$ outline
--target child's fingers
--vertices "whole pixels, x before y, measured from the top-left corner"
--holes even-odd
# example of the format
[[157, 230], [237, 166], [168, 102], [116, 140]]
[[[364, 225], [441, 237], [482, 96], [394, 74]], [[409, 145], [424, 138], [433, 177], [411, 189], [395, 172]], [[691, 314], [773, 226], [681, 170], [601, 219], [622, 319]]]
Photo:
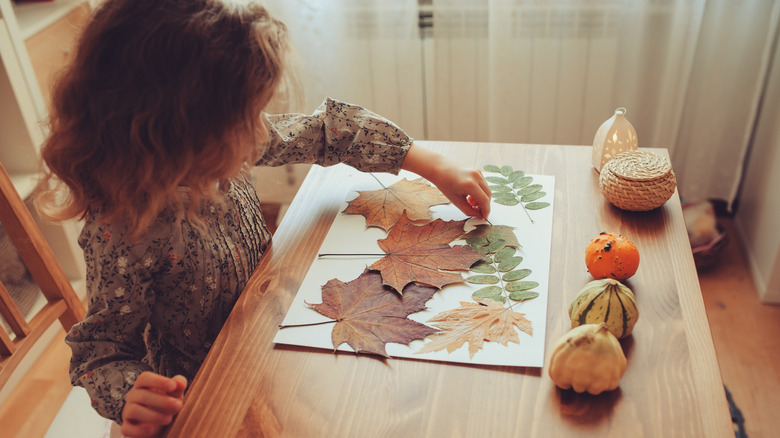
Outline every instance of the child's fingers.
[[177, 390], [177, 383], [172, 379], [153, 372], [144, 372], [139, 375], [134, 384], [134, 388], [160, 391], [166, 393], [167, 393]]
[[188, 384], [187, 380], [184, 376], [176, 375], [172, 379], [177, 385], [175, 390], [168, 393], [172, 397], [179, 398], [179, 399], [183, 397], [184, 392]]

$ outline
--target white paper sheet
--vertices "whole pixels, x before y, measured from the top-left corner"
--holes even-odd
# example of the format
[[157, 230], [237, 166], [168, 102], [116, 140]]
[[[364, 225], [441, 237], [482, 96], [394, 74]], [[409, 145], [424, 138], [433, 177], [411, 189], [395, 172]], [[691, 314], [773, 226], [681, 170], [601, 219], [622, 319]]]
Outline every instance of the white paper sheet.
[[[467, 343], [451, 354], [444, 350], [432, 353], [415, 354], [427, 341], [417, 340], [407, 345], [388, 343], [385, 350], [391, 357], [395, 357], [476, 364], [539, 367], [543, 366], [553, 212], [554, 176], [531, 175], [534, 179], [533, 184], [541, 184], [547, 194], [538, 202], [550, 202], [550, 206], [539, 210], [529, 211], [535, 223], [530, 221], [522, 206], [503, 206], [493, 202], [489, 219], [492, 225], [512, 225], [522, 247], [515, 253], [525, 259], [516, 269], [530, 269], [533, 273], [524, 280], [537, 281], [540, 285], [532, 290], [540, 293], [539, 297], [518, 304], [512, 309], [526, 314], [533, 326], [533, 337], [517, 330], [520, 344], [510, 343], [506, 346], [495, 342], [485, 342], [483, 348], [470, 358]], [[378, 227], [366, 228], [364, 216], [342, 214], [349, 200], [355, 199], [360, 191], [381, 189], [376, 176], [386, 188], [402, 178], [413, 180], [420, 177], [403, 171], [397, 176], [389, 174], [366, 174], [355, 171], [343, 182], [353, 187], [323, 242], [319, 253], [382, 253], [376, 241], [386, 237], [386, 232]], [[309, 324], [328, 320], [305, 303], [322, 303], [322, 286], [335, 277], [345, 283], [354, 280], [370, 265], [382, 257], [333, 257], [315, 259], [304, 280], [284, 320], [283, 325]], [[474, 291], [485, 286], [460, 283], [445, 286], [428, 301], [426, 310], [410, 315], [408, 318], [424, 324], [438, 313], [460, 307], [460, 301], [473, 301], [471, 296]], [[331, 335], [333, 323], [316, 326], [281, 328], [275, 338], [275, 343], [314, 347], [333, 350]], [[451, 204], [432, 207], [434, 219], [462, 220], [468, 218]], [[485, 222], [480, 219], [470, 219], [466, 224], [466, 232]], [[345, 343], [338, 350], [354, 351]], [[466, 244], [456, 240], [452, 245]]]

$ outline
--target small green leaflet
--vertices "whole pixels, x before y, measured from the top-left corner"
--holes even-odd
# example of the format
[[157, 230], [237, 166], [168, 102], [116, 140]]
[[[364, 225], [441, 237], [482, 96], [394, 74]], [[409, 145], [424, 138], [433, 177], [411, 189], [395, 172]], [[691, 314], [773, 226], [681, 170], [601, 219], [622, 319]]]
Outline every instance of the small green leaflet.
[[502, 205], [509, 206], [521, 205], [526, 213], [531, 223], [535, 223], [528, 210], [538, 210], [550, 206], [550, 203], [537, 201], [547, 195], [541, 184], [532, 184], [534, 178], [526, 175], [523, 171], [515, 170], [510, 166], [505, 165], [501, 167], [494, 165], [485, 165], [484, 170], [491, 173], [501, 174], [498, 176], [489, 175], [484, 178], [491, 184], [489, 186], [492, 192], [492, 197], [495, 202]]
[[480, 225], [478, 230], [473, 230], [465, 236], [467, 244], [477, 251], [487, 256], [470, 266], [470, 271], [474, 274], [464, 278], [467, 283], [487, 286], [479, 289], [471, 295], [475, 298], [488, 298], [501, 303], [506, 303], [508, 299], [519, 302], [538, 297], [540, 293], [529, 290], [539, 286], [538, 282], [523, 280], [532, 274], [531, 269], [516, 269], [524, 259], [515, 253], [520, 246], [511, 227], [499, 225]]

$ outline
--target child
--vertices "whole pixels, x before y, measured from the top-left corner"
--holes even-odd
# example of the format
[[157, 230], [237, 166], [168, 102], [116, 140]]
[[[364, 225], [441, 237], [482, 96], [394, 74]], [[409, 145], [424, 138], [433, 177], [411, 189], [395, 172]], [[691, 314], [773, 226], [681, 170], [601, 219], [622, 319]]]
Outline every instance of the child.
[[327, 165], [343, 162], [367, 172], [394, 172], [404, 168], [430, 180], [466, 215], [488, 217], [490, 190], [481, 174], [416, 145], [397, 126], [360, 107], [328, 99], [312, 116], [296, 114], [272, 116], [262, 113], [282, 80], [287, 43], [285, 26], [255, 3], [224, 0], [108, 0], [99, 8], [81, 36], [73, 62], [62, 74], [54, 93], [50, 136], [41, 153], [48, 168], [37, 197], [39, 206], [55, 219], [84, 218], [84, 226], [79, 241], [85, 255], [89, 304], [88, 315], [67, 334], [66, 341], [72, 349], [71, 382], [86, 388], [98, 413], [121, 424], [125, 436], [156, 436], [180, 409], [187, 382], [192, 380], [271, 238], [260, 211], [258, 198], [247, 175], [248, 164], [265, 166], [304, 161]]

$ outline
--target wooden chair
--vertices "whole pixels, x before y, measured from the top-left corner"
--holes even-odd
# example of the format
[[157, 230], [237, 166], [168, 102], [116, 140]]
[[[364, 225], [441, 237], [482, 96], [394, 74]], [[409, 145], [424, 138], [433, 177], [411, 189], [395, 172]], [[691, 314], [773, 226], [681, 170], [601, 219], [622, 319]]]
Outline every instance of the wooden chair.
[[47, 304], [27, 321], [14, 302], [5, 286], [0, 281], [0, 315], [16, 336], [12, 339], [4, 329], [0, 328], [0, 388], [5, 384], [22, 359], [46, 330], [58, 320], [66, 331], [70, 330], [71, 326], [83, 319], [85, 312], [84, 306], [80, 301], [23, 200], [16, 191], [4, 167], [0, 163], [0, 221], [29, 272], [46, 299]]

